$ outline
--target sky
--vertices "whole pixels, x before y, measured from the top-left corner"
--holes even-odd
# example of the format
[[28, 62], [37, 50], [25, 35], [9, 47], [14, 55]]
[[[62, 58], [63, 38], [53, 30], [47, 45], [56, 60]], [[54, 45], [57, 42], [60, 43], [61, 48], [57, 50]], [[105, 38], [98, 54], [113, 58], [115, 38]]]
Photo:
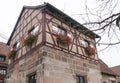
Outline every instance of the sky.
[[[9, 38], [16, 23], [22, 9], [22, 7], [26, 5], [27, 6], [33, 6], [43, 4], [44, 2], [48, 2], [53, 5], [57, 8], [64, 12], [79, 22], [82, 23], [82, 22], [79, 18], [79, 17], [74, 14], [76, 14], [83, 13], [85, 9], [85, 4], [84, 6], [85, 0], [73, 0], [75, 1], [71, 0], [2, 0], [0, 3], [0, 11], [1, 9], [0, 18], [0, 35], [4, 35], [3, 34], [8, 38]], [[99, 47], [98, 45], [98, 50], [99, 58], [103, 60], [109, 67], [120, 65], [120, 54], [119, 50], [120, 48], [115, 46], [113, 46], [105, 50], [106, 51], [99, 52]], [[93, 8], [96, 6], [96, 1], [98, 0], [87, 0], [90, 2], [88, 2], [92, 9]], [[0, 41], [3, 42], [7, 43], [7, 40], [0, 37]]]

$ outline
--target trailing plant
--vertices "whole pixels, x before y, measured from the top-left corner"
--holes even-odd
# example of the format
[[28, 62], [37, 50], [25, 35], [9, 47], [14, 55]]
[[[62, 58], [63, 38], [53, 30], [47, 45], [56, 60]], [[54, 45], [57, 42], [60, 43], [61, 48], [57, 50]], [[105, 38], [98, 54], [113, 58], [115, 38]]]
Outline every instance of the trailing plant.
[[13, 50], [9, 53], [9, 59], [10, 59], [14, 60], [16, 55], [17, 51]]
[[32, 46], [32, 44], [36, 41], [37, 37], [36, 35], [32, 35], [32, 34], [28, 36], [24, 41], [24, 45], [28, 46]]
[[60, 34], [56, 36], [56, 40], [58, 45], [60, 44], [61, 45], [66, 46], [70, 44], [71, 42], [71, 38], [68, 36], [62, 35]]
[[6, 76], [7, 75], [1, 74], [0, 75], [0, 80], [4, 81]]
[[89, 55], [95, 55], [96, 51], [94, 47], [91, 47], [90, 45], [85, 48], [85, 52]]

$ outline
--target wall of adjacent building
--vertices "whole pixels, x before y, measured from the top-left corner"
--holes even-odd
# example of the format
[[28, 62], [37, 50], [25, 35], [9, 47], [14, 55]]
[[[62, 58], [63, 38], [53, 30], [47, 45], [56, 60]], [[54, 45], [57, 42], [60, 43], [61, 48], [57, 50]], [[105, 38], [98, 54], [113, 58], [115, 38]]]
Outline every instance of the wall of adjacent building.
[[105, 83], [103, 82], [108, 83], [116, 83], [116, 77], [110, 75], [102, 74], [102, 82]]

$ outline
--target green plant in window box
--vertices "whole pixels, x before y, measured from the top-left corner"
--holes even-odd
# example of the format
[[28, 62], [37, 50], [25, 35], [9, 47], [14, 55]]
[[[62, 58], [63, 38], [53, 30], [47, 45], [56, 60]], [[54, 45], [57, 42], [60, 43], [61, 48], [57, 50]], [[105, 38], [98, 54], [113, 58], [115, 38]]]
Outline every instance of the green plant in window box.
[[14, 60], [17, 53], [17, 51], [13, 50], [9, 53], [9, 59], [10, 59]]
[[56, 40], [58, 45], [67, 46], [71, 43], [71, 38], [68, 36], [62, 35], [60, 34], [56, 36]]
[[29, 47], [32, 46], [33, 43], [37, 40], [37, 36], [36, 35], [32, 35], [32, 34], [28, 36], [24, 41], [24, 45], [29, 46]]
[[85, 49], [85, 51], [89, 56], [94, 55], [95, 55], [96, 51], [97, 50], [93, 47], [89, 45], [89, 47], [88, 45]]

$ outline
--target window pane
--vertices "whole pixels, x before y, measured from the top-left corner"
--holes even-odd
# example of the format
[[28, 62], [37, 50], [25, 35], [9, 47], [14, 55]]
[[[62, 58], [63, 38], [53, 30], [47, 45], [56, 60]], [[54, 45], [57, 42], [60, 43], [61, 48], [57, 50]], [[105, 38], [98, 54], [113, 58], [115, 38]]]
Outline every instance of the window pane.
[[13, 49], [16, 50], [19, 48], [20, 44], [20, 42], [16, 42], [13, 46]]
[[53, 26], [52, 27], [52, 31], [54, 34], [58, 34], [65, 35], [66, 33], [67, 32], [63, 29], [59, 27]]
[[0, 74], [6, 74], [6, 69], [3, 69], [1, 66], [0, 68]]
[[76, 79], [76, 83], [85, 83], [84, 76], [77, 76]]
[[32, 74], [34, 75], [30, 75], [28, 78], [29, 83], [36, 83], [36, 74]]
[[38, 34], [39, 26], [37, 25], [38, 26], [34, 26], [34, 28], [29, 32], [33, 35], [34, 35]]
[[5, 56], [0, 56], [0, 62], [6, 61], [5, 60], [6, 57]]
[[58, 32], [58, 28], [56, 26], [52, 26], [52, 32], [55, 34], [59, 33]]
[[58, 29], [58, 34], [60, 34], [65, 35], [65, 31], [63, 29], [59, 28]]

